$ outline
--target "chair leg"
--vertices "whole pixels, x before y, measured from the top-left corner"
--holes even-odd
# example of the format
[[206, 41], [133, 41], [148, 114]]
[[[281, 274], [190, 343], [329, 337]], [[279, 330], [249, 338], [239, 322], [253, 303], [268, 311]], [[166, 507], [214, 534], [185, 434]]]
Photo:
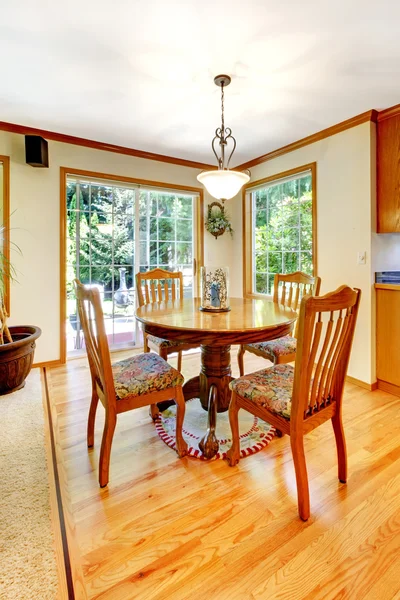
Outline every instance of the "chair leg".
[[347, 454], [346, 445], [342, 420], [340, 413], [336, 413], [331, 419], [334, 432], [335, 436], [337, 451], [338, 463], [338, 477], [341, 483], [346, 483], [347, 479]]
[[[174, 405], [175, 401], [174, 391], [175, 390], [171, 389], [171, 400], [165, 400], [157, 403], [158, 408], [160, 412], [161, 412]], [[158, 349], [159, 356], [165, 360], [166, 361], [168, 361], [168, 349], [166, 348], [162, 348], [162, 347]]]
[[151, 404], [149, 410], [149, 416], [153, 419], [151, 420], [156, 421], [160, 412], [158, 407], [157, 404]]
[[232, 444], [231, 448], [227, 451], [227, 459], [230, 466], [234, 466], [239, 463], [240, 455], [240, 443], [239, 432], [238, 413], [240, 408], [237, 402], [237, 396], [235, 392], [233, 392], [229, 407], [229, 418], [232, 436]]
[[310, 508], [309, 491], [307, 471], [304, 450], [304, 442], [303, 433], [290, 436], [291, 446], [295, 470], [297, 487], [299, 516], [304, 521], [308, 520], [310, 513]]
[[109, 474], [110, 458], [112, 442], [116, 424], [116, 414], [106, 410], [106, 415], [104, 428], [101, 447], [99, 465], [99, 483], [102, 488], [108, 484], [109, 478]]
[[161, 348], [163, 347], [159, 348], [159, 356], [165, 360], [167, 361], [168, 359], [168, 353], [166, 348]]
[[97, 407], [99, 399], [96, 389], [93, 386], [92, 391], [92, 396], [91, 401], [88, 418], [87, 431], [87, 444], [89, 448], [94, 446], [94, 433], [95, 419]]
[[147, 334], [145, 333], [143, 333], [143, 349], [144, 353], [146, 353], [150, 352], [150, 349], [148, 345], [147, 338]]
[[245, 354], [244, 346], [242, 345], [240, 345], [238, 353], [238, 363], [240, 376], [243, 376], [244, 374], [244, 352]]
[[182, 351], [180, 351], [178, 352], [177, 365], [177, 369], [180, 373], [181, 372], [182, 364]]
[[182, 387], [177, 385], [175, 392], [175, 401], [177, 406], [176, 419], [176, 449], [179, 457], [182, 458], [187, 454], [188, 448], [187, 444], [182, 435], [182, 430], [185, 412], [185, 400], [183, 394]]

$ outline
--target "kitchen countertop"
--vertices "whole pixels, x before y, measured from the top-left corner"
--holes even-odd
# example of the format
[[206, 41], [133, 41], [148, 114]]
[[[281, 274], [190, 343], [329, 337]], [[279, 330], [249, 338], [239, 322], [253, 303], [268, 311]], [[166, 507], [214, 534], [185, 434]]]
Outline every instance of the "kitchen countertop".
[[396, 291], [400, 291], [400, 283], [398, 284], [393, 284], [379, 283], [375, 283], [374, 285], [375, 289], [379, 289]]
[[400, 271], [383, 271], [375, 273], [375, 289], [379, 289], [396, 291], [400, 291]]

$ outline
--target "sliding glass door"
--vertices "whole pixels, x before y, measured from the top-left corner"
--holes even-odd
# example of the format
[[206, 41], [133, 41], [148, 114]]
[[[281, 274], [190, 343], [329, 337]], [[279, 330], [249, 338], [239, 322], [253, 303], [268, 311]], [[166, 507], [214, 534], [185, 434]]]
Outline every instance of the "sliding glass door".
[[144, 271], [158, 267], [169, 270], [178, 270], [183, 272], [184, 286], [184, 296], [193, 296], [194, 288], [195, 229], [195, 221], [194, 200], [193, 196], [184, 196], [155, 191], [141, 190], [139, 196], [139, 225], [140, 253], [139, 270]]
[[135, 273], [159, 267], [170, 270], [179, 270], [183, 272], [185, 297], [195, 295], [195, 266], [197, 242], [196, 236], [197, 226], [196, 196], [182, 193], [140, 187], [121, 182], [80, 178], [68, 175], [66, 190], [67, 218], [67, 263], [66, 267], [67, 301], [67, 352], [74, 353], [81, 351], [84, 342], [77, 313], [76, 302], [73, 289], [73, 281], [75, 277], [99, 290], [110, 347], [115, 349], [132, 346], [138, 343], [138, 333], [134, 316], [136, 304]]

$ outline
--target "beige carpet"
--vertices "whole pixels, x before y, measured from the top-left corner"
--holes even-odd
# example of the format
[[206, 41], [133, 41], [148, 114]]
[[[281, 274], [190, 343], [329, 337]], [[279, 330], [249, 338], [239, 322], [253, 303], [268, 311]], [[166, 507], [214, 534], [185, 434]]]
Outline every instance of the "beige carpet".
[[58, 597], [58, 589], [54, 541], [50, 516], [48, 473], [47, 468], [44, 441], [44, 419], [40, 373], [39, 369], [34, 369], [28, 377], [25, 388], [8, 395], [0, 396], [0, 600], [7, 600], [52, 600]]

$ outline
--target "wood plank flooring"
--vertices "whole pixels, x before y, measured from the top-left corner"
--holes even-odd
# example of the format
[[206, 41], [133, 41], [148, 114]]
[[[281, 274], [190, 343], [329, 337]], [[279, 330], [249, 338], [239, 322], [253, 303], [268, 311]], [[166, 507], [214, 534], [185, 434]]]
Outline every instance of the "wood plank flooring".
[[[70, 549], [78, 598], [109, 600], [190, 600], [345, 599], [392, 600], [400, 598], [400, 399], [381, 391], [370, 392], [353, 384], [346, 384], [344, 415], [349, 461], [349, 479], [347, 485], [340, 484], [337, 478], [336, 452], [332, 427], [328, 422], [307, 436], [305, 447], [310, 482], [311, 518], [306, 524], [298, 518], [295, 480], [288, 436], [274, 439], [266, 449], [242, 460], [236, 468], [230, 468], [225, 461], [204, 462], [187, 457], [181, 460], [159, 438], [145, 408], [120, 415], [114, 437], [109, 487], [101, 490], [97, 480], [98, 458], [104, 414], [100, 405], [97, 417], [95, 447], [88, 451], [86, 444], [86, 426], [91, 387], [87, 359], [80, 359], [46, 372], [56, 438], [58, 463], [62, 473], [63, 501], [69, 525]], [[198, 373], [200, 354], [190, 354], [182, 359], [185, 379]], [[268, 366], [265, 360], [245, 353], [245, 371], [249, 372]], [[233, 348], [232, 359], [234, 375], [238, 375], [235, 352]]]

